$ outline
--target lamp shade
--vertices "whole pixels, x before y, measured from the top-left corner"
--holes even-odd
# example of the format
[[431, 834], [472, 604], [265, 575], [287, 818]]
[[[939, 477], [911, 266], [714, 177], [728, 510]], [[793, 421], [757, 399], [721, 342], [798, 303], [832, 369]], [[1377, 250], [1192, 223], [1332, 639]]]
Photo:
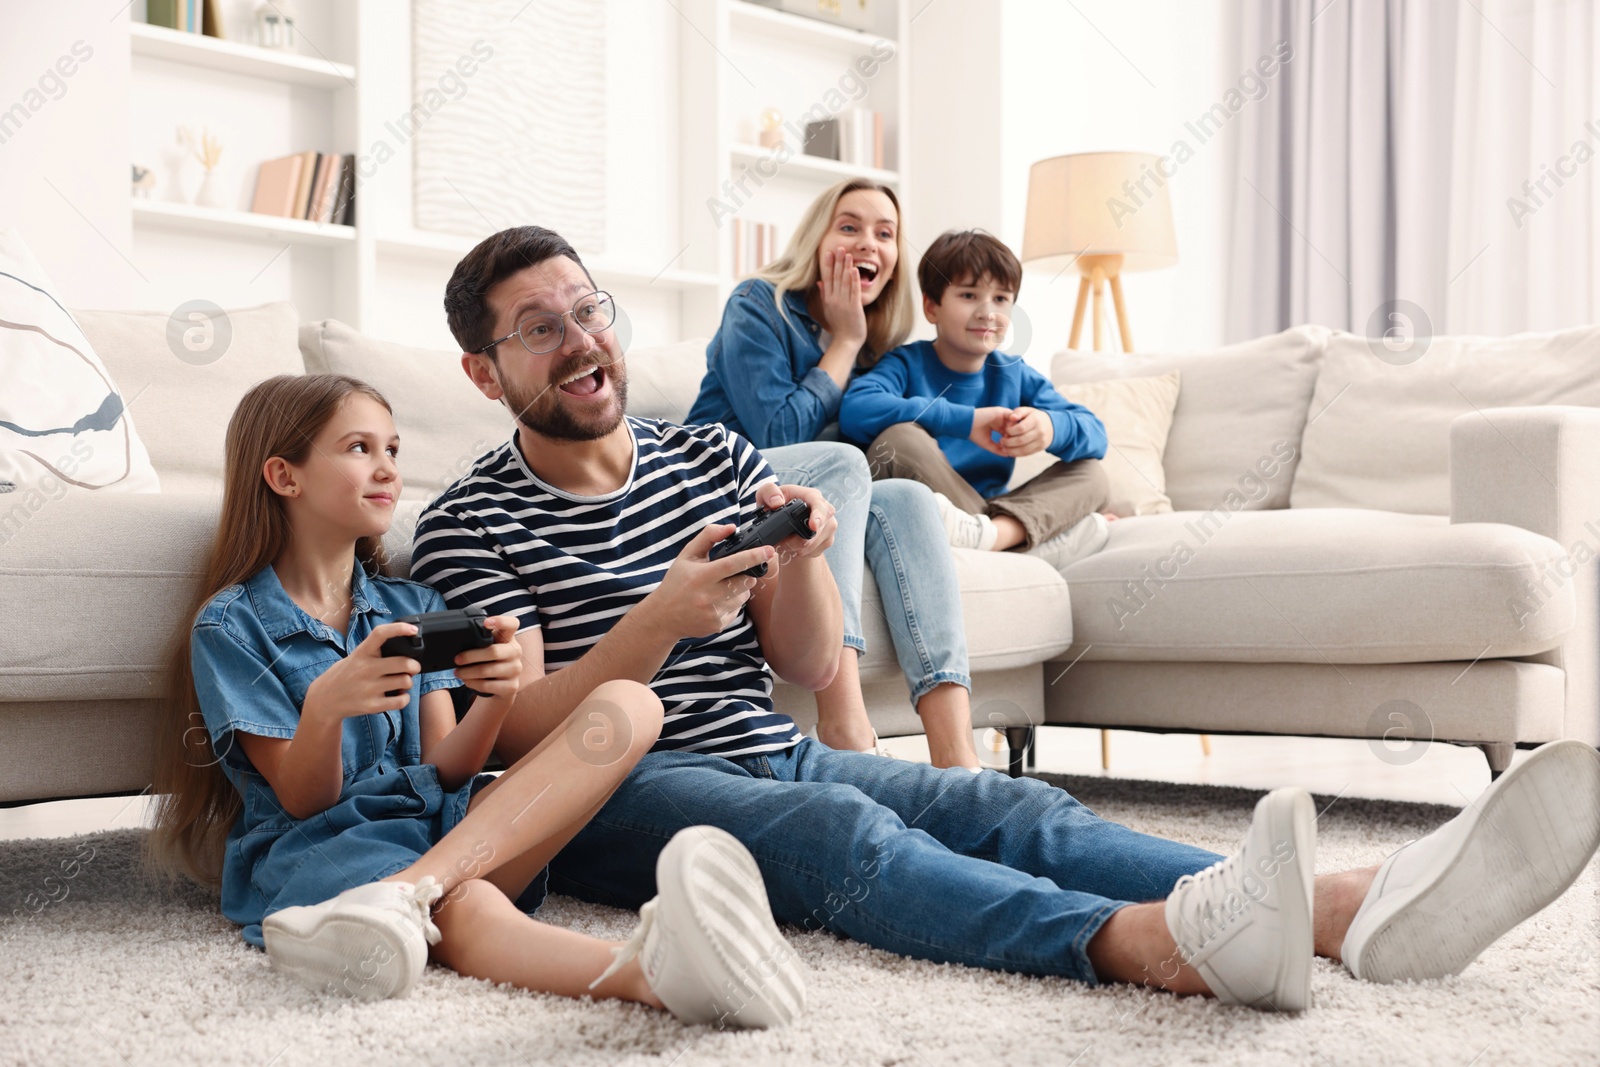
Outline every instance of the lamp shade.
[[1167, 185], [1157, 155], [1133, 152], [1096, 152], [1057, 156], [1037, 162], [1031, 166], [1021, 260], [1044, 269], [1062, 268], [1081, 255], [1122, 255], [1122, 272], [1155, 269], [1176, 264], [1178, 256]]

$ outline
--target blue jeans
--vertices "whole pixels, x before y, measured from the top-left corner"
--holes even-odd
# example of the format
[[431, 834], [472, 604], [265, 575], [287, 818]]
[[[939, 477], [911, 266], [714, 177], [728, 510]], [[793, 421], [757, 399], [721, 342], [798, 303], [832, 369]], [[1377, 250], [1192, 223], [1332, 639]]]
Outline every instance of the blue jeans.
[[930, 489], [918, 483], [901, 479], [873, 481], [864, 453], [850, 444], [819, 441], [762, 450], [782, 484], [798, 484], [818, 489], [836, 509], [839, 530], [825, 557], [842, 595], [844, 644], [860, 653], [866, 649], [860, 617], [865, 564], [871, 567], [899, 663], [906, 679], [913, 704], [939, 684], [952, 683], [971, 688], [957, 577], [942, 523]]
[[808, 738], [782, 753], [735, 758], [669, 750], [648, 753], [597, 814], [550, 863], [548, 888], [592, 902], [636, 910], [654, 895], [656, 857], [674, 832], [695, 824], [725, 828], [749, 848], [761, 870], [776, 918], [808, 929], [824, 928], [881, 949], [927, 960], [1097, 982], [1086, 948], [1110, 914], [1130, 903], [1163, 899], [1180, 876], [1197, 872], [1221, 857], [1198, 848], [1145, 835], [1100, 818], [1064, 791], [1035, 779], [949, 769], [829, 748]]

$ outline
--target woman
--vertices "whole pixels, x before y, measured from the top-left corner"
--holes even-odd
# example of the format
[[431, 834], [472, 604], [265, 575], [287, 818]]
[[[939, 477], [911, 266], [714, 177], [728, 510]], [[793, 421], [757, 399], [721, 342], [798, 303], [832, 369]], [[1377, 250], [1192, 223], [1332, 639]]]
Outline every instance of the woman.
[[[902, 479], [873, 482], [863, 453], [838, 439], [837, 418], [841, 397], [852, 376], [908, 337], [913, 320], [912, 297], [896, 195], [888, 185], [853, 178], [831, 187], [809, 206], [783, 256], [734, 289], [707, 352], [707, 372], [687, 422], [722, 424], [755, 443], [782, 480], [819, 487], [837, 508], [838, 532], [827, 557], [845, 604], [845, 645], [859, 654], [866, 649], [859, 620], [864, 560], [870, 563], [913, 704], [922, 720], [934, 766], [981, 769], [972, 741], [969, 673], [956, 574], [936, 502], [927, 487]], [[877, 745], [860, 689], [858, 656], [845, 655], [833, 684], [818, 694], [818, 739], [831, 747], [865, 749]]]

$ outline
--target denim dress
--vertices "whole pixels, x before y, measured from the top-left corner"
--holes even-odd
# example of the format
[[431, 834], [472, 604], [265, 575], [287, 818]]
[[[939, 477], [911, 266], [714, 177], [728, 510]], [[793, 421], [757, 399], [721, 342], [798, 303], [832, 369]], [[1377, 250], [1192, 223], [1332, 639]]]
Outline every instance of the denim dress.
[[342, 728], [343, 787], [336, 804], [305, 820], [287, 815], [267, 780], [253, 767], [234, 735], [239, 732], [286, 740], [294, 735], [308, 687], [319, 675], [354, 649], [377, 626], [409, 614], [446, 609], [442, 597], [429, 587], [405, 580], [367, 576], [357, 561], [351, 583], [353, 605], [348, 632], [343, 634], [308, 615], [289, 598], [270, 564], [248, 580], [217, 593], [198, 614], [191, 636], [194, 678], [204, 722], [220, 767], [242, 797], [243, 810], [225, 842], [221, 899], [223, 915], [242, 926], [244, 940], [262, 947], [261, 919], [282, 907], [320, 903], [347, 889], [385, 878], [409, 866], [463, 818], [474, 790], [494, 777], [482, 774], [453, 792], [443, 790], [434, 766], [421, 762], [420, 699], [424, 693], [461, 684], [452, 671], [417, 675], [404, 709], [348, 718]]

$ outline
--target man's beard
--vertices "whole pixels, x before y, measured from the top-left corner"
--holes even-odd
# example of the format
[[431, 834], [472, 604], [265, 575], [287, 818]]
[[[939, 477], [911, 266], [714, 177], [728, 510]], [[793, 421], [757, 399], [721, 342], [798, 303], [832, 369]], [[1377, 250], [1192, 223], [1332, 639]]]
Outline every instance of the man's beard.
[[[626, 410], [627, 382], [624, 361], [619, 357], [613, 363], [601, 365], [615, 397], [615, 407], [588, 419], [579, 419], [560, 401], [560, 389], [552, 384], [530, 399], [508, 383], [501, 383], [507, 403], [519, 423], [533, 432], [550, 439], [577, 441], [597, 440], [611, 433], [620, 423]], [[551, 377], [553, 382], [564, 378], [577, 367], [576, 363]]]

